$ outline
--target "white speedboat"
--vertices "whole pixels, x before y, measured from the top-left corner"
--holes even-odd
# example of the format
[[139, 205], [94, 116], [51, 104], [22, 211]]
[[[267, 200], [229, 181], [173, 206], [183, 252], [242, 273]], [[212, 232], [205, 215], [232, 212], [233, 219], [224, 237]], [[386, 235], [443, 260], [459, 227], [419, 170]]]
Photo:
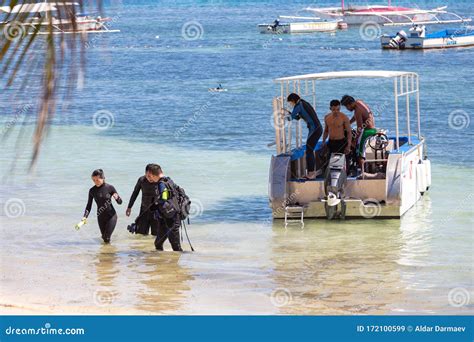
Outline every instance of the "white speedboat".
[[[117, 29], [112, 30], [107, 27], [106, 23], [113, 20], [110, 18], [103, 18], [99, 16], [94, 17], [89, 15], [79, 13], [79, 3], [69, 3], [57, 2], [53, 3], [43, 2], [41, 3], [19, 4], [13, 7], [6, 6], [0, 7], [0, 14], [3, 14], [7, 20], [0, 22], [0, 28], [6, 32], [10, 29], [18, 34], [32, 34], [34, 31], [37, 34], [49, 34], [48, 28], [53, 27], [53, 34], [72, 33], [100, 33], [121, 32]], [[27, 16], [27, 20], [17, 21], [15, 19], [17, 15]], [[71, 18], [71, 12], [74, 16], [74, 24]]]
[[342, 20], [350, 25], [361, 25], [367, 23], [398, 26], [403, 25], [410, 25], [414, 23], [423, 24], [460, 23], [472, 21], [470, 18], [463, 18], [454, 13], [446, 11], [447, 6], [430, 9], [424, 9], [398, 6], [392, 6], [390, 0], [388, 1], [388, 5], [345, 6], [344, 0], [341, 0], [341, 7], [327, 7], [323, 8], [309, 7], [305, 9], [322, 18], [331, 19]]
[[[337, 20], [321, 20], [320, 18], [308, 17], [285, 16], [281, 16], [278, 18], [285, 19], [291, 19], [293, 22], [282, 23], [277, 18], [273, 23], [269, 24], [259, 24], [258, 27], [260, 33], [269, 34], [280, 34], [303, 33], [326, 32], [333, 32], [338, 29], [339, 21]], [[302, 20], [304, 21], [297, 21]]]
[[[278, 86], [278, 94], [273, 100], [273, 115], [275, 134], [276, 155], [272, 156], [269, 174], [269, 198], [274, 218], [287, 218], [295, 217], [303, 222], [304, 217], [318, 218], [373, 217], [384, 217], [399, 218], [418, 201], [431, 184], [431, 165], [426, 155], [425, 139], [421, 134], [421, 122], [419, 100], [419, 79], [417, 73], [400, 71], [344, 71], [312, 74], [275, 79]], [[382, 129], [366, 141], [366, 159], [361, 169], [357, 168], [352, 173], [348, 173], [343, 155], [333, 153], [327, 162], [317, 161], [316, 168], [321, 175], [313, 180], [305, 180], [305, 148], [300, 120], [287, 123], [286, 99], [289, 93], [298, 93], [316, 107], [316, 89], [320, 89], [324, 80], [340, 80], [345, 84], [353, 78], [366, 80], [368, 92], [374, 88], [374, 79], [390, 80], [394, 87], [394, 112], [390, 114], [394, 121], [394, 131], [391, 135]], [[398, 124], [402, 110], [407, 118], [402, 121], [407, 124], [404, 129]], [[319, 151], [323, 145], [320, 141], [314, 150]], [[364, 89], [358, 88], [358, 92], [363, 93]], [[409, 111], [415, 107], [415, 114]], [[410, 115], [416, 117], [411, 120]], [[414, 101], [414, 106], [409, 105]]]
[[421, 25], [414, 25], [407, 33], [403, 30], [399, 31], [395, 36], [385, 35], [381, 36], [381, 47], [384, 49], [396, 49], [400, 50], [409, 49], [427, 49], [444, 48], [463, 47], [474, 46], [474, 27], [463, 27], [455, 29], [449, 29], [427, 34], [425, 26]]

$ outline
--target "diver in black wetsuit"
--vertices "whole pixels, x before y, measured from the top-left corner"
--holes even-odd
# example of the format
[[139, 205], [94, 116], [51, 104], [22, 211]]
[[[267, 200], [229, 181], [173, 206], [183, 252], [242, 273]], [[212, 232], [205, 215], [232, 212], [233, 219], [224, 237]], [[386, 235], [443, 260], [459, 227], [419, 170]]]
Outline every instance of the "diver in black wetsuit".
[[157, 164], [147, 164], [145, 171], [145, 176], [143, 176], [138, 179], [126, 210], [126, 217], [130, 216], [132, 207], [137, 198], [140, 191], [142, 192], [141, 204], [139, 216], [137, 223], [138, 227], [137, 234], [148, 235], [151, 227], [151, 235], [157, 236], [160, 222], [155, 218], [153, 214], [149, 209], [152, 203], [156, 193], [157, 180], [155, 181], [151, 171], [156, 168]]
[[90, 213], [93, 199], [94, 199], [97, 205], [97, 217], [103, 241], [106, 243], [110, 243], [110, 239], [117, 222], [117, 215], [112, 203], [112, 199], [113, 197], [120, 206], [122, 200], [118, 194], [114, 186], [105, 183], [104, 173], [102, 169], [94, 170], [91, 177], [95, 185], [89, 191], [88, 200], [84, 214], [83, 220], [87, 219], [87, 218]]

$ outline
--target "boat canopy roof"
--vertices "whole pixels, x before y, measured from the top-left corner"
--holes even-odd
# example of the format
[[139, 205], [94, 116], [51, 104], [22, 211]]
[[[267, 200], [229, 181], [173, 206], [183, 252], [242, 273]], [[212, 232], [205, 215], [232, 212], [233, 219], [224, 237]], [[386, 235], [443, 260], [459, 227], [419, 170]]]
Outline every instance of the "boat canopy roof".
[[58, 6], [78, 6], [79, 4], [74, 2], [70, 2], [66, 3], [63, 2], [59, 3], [48, 3], [44, 2], [40, 3], [20, 4], [12, 7], [6, 6], [0, 7], [0, 12], [11, 13], [11, 14], [20, 13], [28, 13], [49, 12], [56, 11]]
[[303, 80], [325, 80], [343, 78], [390, 78], [409, 75], [416, 76], [416, 73], [412, 72], [400, 71], [366, 70], [358, 70], [354, 71], [343, 71], [333, 72], [317, 73], [286, 77], [276, 79], [275, 82], [285, 82]]

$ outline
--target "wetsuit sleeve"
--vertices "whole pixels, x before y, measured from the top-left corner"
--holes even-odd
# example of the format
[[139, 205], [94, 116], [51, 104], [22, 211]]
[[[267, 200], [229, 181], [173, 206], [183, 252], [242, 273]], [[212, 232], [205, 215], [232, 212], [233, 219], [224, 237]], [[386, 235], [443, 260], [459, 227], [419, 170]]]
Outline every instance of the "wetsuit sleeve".
[[141, 189], [141, 178], [139, 178], [137, 182], [133, 192], [132, 194], [127, 208], [132, 208], [137, 197]]
[[92, 190], [89, 190], [88, 200], [84, 213], [83, 217], [85, 217], [87, 218], [90, 213], [92, 205], [93, 198], [92, 194]]
[[112, 195], [117, 194], [118, 196], [116, 199], [116, 202], [120, 205], [121, 205], [123, 201], [122, 200], [115, 188], [114, 186], [111, 186], [111, 195], [114, 196]]
[[168, 200], [169, 198], [169, 192], [166, 186], [163, 182], [160, 182], [158, 186], [159, 192], [159, 198], [161, 198], [163, 200]]
[[298, 104], [296, 104], [291, 114], [291, 118], [294, 120], [298, 120], [300, 119], [301, 105], [299, 102]]

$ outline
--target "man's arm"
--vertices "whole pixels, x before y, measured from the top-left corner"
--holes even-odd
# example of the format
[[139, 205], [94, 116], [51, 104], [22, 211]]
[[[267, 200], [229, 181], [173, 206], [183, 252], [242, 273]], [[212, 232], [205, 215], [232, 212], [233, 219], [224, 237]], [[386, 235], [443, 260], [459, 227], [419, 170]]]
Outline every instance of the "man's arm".
[[127, 207], [129, 209], [131, 209], [132, 208], [137, 197], [141, 189], [141, 178], [139, 178], [137, 182], [130, 198], [129, 203]]
[[351, 124], [356, 121], [355, 114], [354, 114], [350, 120], [350, 124]]
[[345, 153], [347, 154], [350, 153], [352, 140], [352, 132], [351, 123], [348, 117], [346, 117], [346, 119], [344, 121], [344, 129], [346, 130], [347, 136], [347, 142], [346, 149]]
[[327, 115], [324, 119], [325, 126], [324, 129], [323, 137], [322, 142], [323, 146], [326, 142], [326, 139], [328, 135], [328, 126]]

